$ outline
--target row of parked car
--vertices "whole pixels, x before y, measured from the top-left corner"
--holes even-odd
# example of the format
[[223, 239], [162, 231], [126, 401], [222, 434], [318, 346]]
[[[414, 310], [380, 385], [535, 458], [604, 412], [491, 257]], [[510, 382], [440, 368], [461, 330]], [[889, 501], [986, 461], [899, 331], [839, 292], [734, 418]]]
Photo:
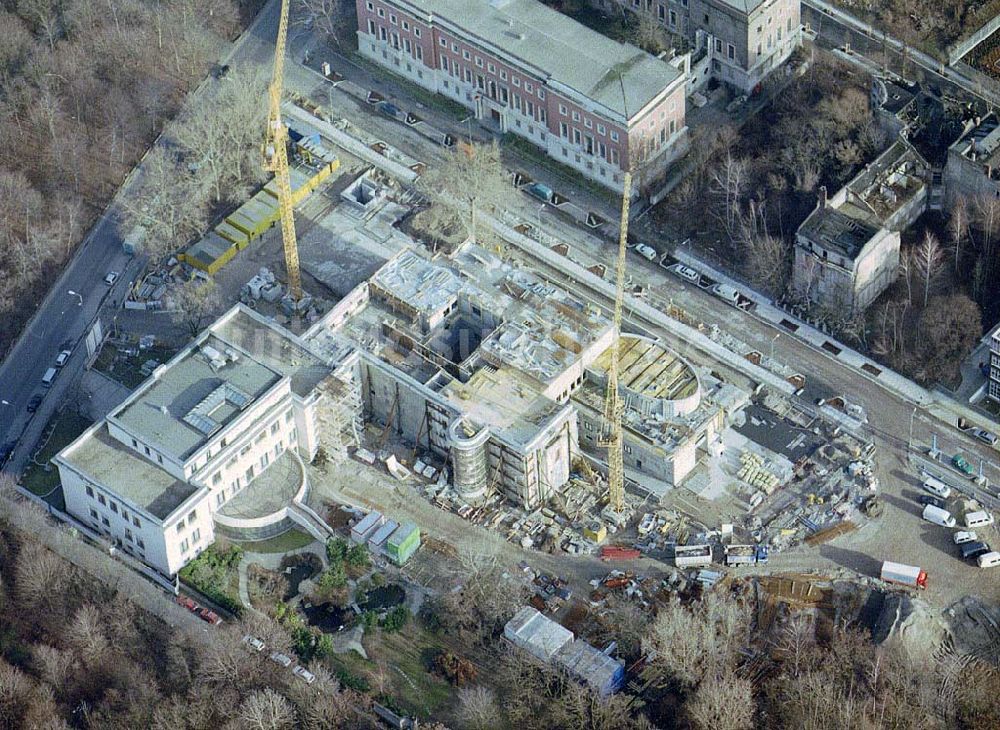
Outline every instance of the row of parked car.
[[[995, 522], [994, 514], [984, 510], [966, 512], [963, 519], [966, 530], [961, 530], [953, 534], [953, 543], [958, 547], [962, 560], [976, 560], [979, 568], [1000, 567], [1000, 552], [995, 551], [970, 528], [987, 528]], [[925, 506], [921, 517], [930, 522], [951, 529], [957, 526], [956, 518], [946, 509], [947, 504], [946, 500], [952, 495], [952, 488], [940, 480], [927, 475], [921, 485], [927, 494], [920, 495], [919, 502]]]
[[[216, 625], [223, 624], [223, 620], [218, 614], [207, 607], [203, 607], [188, 596], [178, 595], [175, 602], [190, 611], [209, 624]], [[250, 634], [245, 634], [241, 640], [251, 651], [260, 652], [265, 651], [266, 645], [263, 640]], [[293, 674], [309, 684], [315, 682], [316, 678], [314, 674], [297, 663], [292, 670]], [[269, 655], [269, 659], [280, 666], [287, 668], [292, 665], [292, 659], [284, 653], [275, 651]]]
[[206, 607], [201, 606], [189, 597], [178, 595], [175, 601], [180, 605], [196, 615], [203, 620], [212, 625], [218, 625], [224, 622], [218, 614]]
[[[265, 650], [266, 646], [265, 642], [261, 639], [250, 634], [245, 634], [242, 640], [247, 647], [256, 652], [261, 652]], [[316, 679], [315, 675], [304, 667], [297, 663], [292, 670], [293, 674], [304, 681], [308, 684], [312, 684]], [[292, 664], [292, 659], [284, 653], [275, 651], [269, 655], [269, 659], [280, 666], [287, 668]]]

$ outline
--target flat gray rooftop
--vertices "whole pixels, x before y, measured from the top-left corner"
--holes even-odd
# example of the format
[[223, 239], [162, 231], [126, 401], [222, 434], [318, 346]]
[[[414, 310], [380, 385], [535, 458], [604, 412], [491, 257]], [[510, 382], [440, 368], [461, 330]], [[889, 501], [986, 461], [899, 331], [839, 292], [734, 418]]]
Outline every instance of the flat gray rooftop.
[[60, 455], [64, 460], [96, 483], [104, 486], [137, 507], [144, 510], [161, 520], [165, 520], [176, 508], [197, 491], [198, 487], [177, 479], [158, 466], [140, 456], [108, 434], [107, 426], [103, 425]]
[[146, 381], [129, 401], [108, 417], [120, 422], [125, 429], [163, 453], [183, 461], [204, 444], [214, 431], [208, 427], [214, 424], [215, 430], [225, 426], [243, 410], [282, 379], [280, 373], [251, 358], [241, 355], [235, 359], [224, 357], [225, 362], [220, 366], [213, 365], [205, 351], [207, 346], [224, 355], [228, 343], [210, 335], [200, 346], [185, 351], [176, 359], [170, 362], [158, 378]]
[[481, 45], [495, 48], [537, 69], [544, 75], [623, 116], [634, 115], [682, 75], [677, 69], [634, 46], [617, 42], [534, 0], [398, 0], [402, 8], [409, 5], [452, 23], [478, 39]]
[[330, 373], [330, 369], [321, 360], [295, 340], [291, 332], [284, 333], [241, 309], [219, 325], [213, 328], [213, 332], [221, 338], [249, 353], [251, 357], [274, 371], [290, 378], [292, 391], [301, 397], [305, 397]]
[[830, 207], [816, 209], [800, 227], [798, 234], [827, 250], [839, 253], [853, 261], [861, 251], [867, 242], [873, 238], [878, 231], [875, 227]]

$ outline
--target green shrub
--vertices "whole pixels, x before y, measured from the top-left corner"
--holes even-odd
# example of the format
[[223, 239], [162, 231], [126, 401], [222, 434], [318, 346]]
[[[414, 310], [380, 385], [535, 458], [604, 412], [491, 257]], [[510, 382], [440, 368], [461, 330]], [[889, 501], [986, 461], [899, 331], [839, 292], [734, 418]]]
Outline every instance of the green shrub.
[[381, 625], [386, 632], [396, 632], [403, 628], [408, 622], [410, 618], [410, 613], [408, 608], [404, 605], [400, 605], [391, 609], [383, 620]]
[[326, 544], [326, 552], [328, 559], [331, 564], [336, 563], [343, 563], [346, 557], [348, 550], [348, 545], [346, 541], [341, 538], [330, 538]]
[[348, 566], [355, 570], [367, 568], [370, 564], [370, 557], [367, 548], [363, 545], [354, 545], [347, 550], [346, 557], [346, 562]]
[[342, 686], [360, 692], [369, 692], [370, 686], [366, 678], [354, 674], [345, 668], [336, 668], [335, 675]]
[[321, 574], [315, 583], [322, 591], [327, 592], [341, 588], [346, 585], [347, 578], [344, 569], [343, 563], [331, 563], [330, 567]]
[[243, 550], [237, 546], [226, 546], [212, 545], [180, 570], [180, 577], [184, 582], [224, 609], [235, 615], [240, 615], [243, 608], [238, 596], [231, 593], [231, 579], [243, 557]]

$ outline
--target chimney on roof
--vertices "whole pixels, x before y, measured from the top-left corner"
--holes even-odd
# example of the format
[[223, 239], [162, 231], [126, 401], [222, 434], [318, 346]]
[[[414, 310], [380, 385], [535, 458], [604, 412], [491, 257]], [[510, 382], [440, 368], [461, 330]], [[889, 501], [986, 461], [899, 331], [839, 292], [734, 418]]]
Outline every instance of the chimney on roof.
[[818, 190], [818, 208], [825, 209], [828, 205], [827, 190], [825, 186], [820, 186]]

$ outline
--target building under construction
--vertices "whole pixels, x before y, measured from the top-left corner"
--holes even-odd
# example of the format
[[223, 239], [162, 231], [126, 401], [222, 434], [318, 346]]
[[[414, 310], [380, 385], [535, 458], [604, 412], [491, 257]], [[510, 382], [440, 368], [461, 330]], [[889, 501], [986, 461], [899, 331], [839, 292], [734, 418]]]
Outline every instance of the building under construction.
[[[496, 492], [528, 510], [546, 502], [569, 482], [571, 463], [585, 453], [603, 469], [603, 451], [598, 444], [607, 365], [614, 333], [611, 321], [596, 307], [468, 242], [449, 257], [423, 257], [415, 244], [399, 252], [350, 293], [304, 335], [315, 349], [332, 353], [356, 352], [356, 369], [363, 419], [382, 428], [380, 450], [393, 435], [429, 460], [446, 463], [455, 491], [471, 505]], [[650, 339], [627, 335], [623, 339], [619, 379], [624, 399], [624, 449], [628, 483], [660, 496], [691, 473], [701, 454], [712, 454], [729, 414], [746, 404], [746, 394], [703, 373]]]

